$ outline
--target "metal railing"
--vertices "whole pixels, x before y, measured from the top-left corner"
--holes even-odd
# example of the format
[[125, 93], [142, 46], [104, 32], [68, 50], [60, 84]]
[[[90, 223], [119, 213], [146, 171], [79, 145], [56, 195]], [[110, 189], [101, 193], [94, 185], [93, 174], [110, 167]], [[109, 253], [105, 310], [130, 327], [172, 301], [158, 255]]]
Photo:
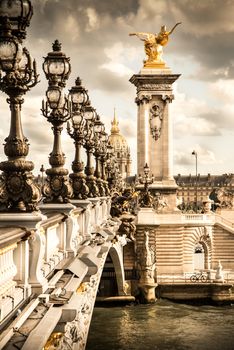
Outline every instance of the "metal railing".
[[[190, 280], [192, 279], [191, 278], [196, 272], [187, 273], [183, 274], [185, 275], [171, 274], [157, 275], [157, 283], [162, 284], [174, 284], [195, 283]], [[233, 283], [234, 285], [234, 272], [223, 272], [224, 279], [224, 283]], [[213, 271], [208, 274], [205, 270], [203, 273], [207, 276], [206, 283], [214, 283], [215, 281], [215, 277], [216, 271]], [[202, 282], [198, 279], [196, 283], [204, 283], [204, 281]]]

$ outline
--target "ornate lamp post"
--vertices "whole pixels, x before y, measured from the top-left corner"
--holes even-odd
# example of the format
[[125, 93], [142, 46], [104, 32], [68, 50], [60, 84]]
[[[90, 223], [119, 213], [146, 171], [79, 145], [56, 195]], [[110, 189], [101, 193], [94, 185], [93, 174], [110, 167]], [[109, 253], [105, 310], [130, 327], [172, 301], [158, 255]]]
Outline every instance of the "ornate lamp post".
[[80, 78], [77, 78], [75, 83], [77, 84], [69, 90], [69, 95], [71, 102], [72, 116], [71, 121], [72, 122], [68, 121], [67, 128], [68, 133], [73, 140], [75, 145], [75, 157], [72, 166], [73, 173], [69, 175], [72, 181], [73, 193], [73, 199], [85, 199], [88, 197], [89, 189], [86, 183], [86, 176], [83, 171], [84, 169], [84, 163], [81, 161], [80, 152], [81, 147], [84, 143], [84, 130], [85, 126], [84, 111], [84, 107], [88, 101], [88, 96], [87, 91], [82, 87]]
[[62, 151], [61, 142], [61, 133], [63, 129], [63, 123], [67, 121], [70, 117], [70, 112], [68, 100], [63, 92], [63, 86], [64, 88], [71, 71], [70, 60], [61, 50], [61, 45], [57, 39], [53, 44], [53, 51], [48, 54], [43, 64], [43, 69], [49, 84], [46, 94], [47, 100], [42, 102], [42, 113], [52, 125], [54, 137], [53, 149], [49, 157], [49, 161], [51, 168], [46, 170], [47, 177], [45, 185], [43, 187], [43, 193], [45, 197], [45, 202], [56, 203], [67, 203], [72, 195], [72, 189], [67, 176], [69, 171], [63, 167], [65, 163], [65, 156]]
[[102, 137], [104, 130], [104, 125], [100, 120], [100, 118], [98, 114], [94, 123], [94, 154], [96, 163], [96, 167], [95, 172], [94, 174], [96, 178], [96, 182], [98, 187], [100, 196], [105, 196], [105, 190], [103, 182], [101, 176], [101, 166], [100, 161], [101, 159], [103, 142]]
[[40, 192], [38, 187], [33, 181], [32, 171], [34, 167], [33, 162], [25, 160], [29, 150], [29, 144], [28, 139], [24, 136], [21, 121], [21, 107], [24, 101], [23, 96], [27, 91], [38, 83], [38, 78], [35, 61], [33, 61], [27, 49], [21, 46], [22, 41], [26, 36], [26, 27], [29, 25], [32, 14], [32, 8], [30, 0], [21, 0], [13, 1], [1, 0], [0, 6], [0, 89], [10, 97], [7, 100], [10, 106], [11, 113], [10, 134], [5, 140], [4, 151], [9, 160], [0, 163], [0, 170], [2, 170], [0, 189], [0, 203], [2, 203], [1, 210], [22, 211], [31, 212], [37, 208], [37, 204], [40, 199]]
[[196, 207], [195, 210], [197, 214], [198, 208], [198, 180], [197, 165], [197, 152], [194, 150], [192, 153], [193, 156], [194, 154], [195, 158], [195, 166], [196, 174], [195, 189], [195, 203]]
[[112, 171], [113, 161], [114, 153], [114, 149], [109, 142], [106, 147], [106, 164], [105, 169], [106, 167], [107, 177], [108, 187], [111, 188], [112, 186]]
[[87, 177], [86, 179], [88, 187], [89, 187], [89, 197], [95, 197], [99, 196], [99, 192], [98, 188], [96, 184], [96, 179], [94, 175], [94, 169], [92, 165], [92, 158], [94, 146], [94, 122], [96, 118], [96, 112], [92, 106], [91, 106], [89, 101], [86, 107], [85, 105], [84, 114], [85, 123], [84, 138], [84, 148], [86, 149], [87, 157], [87, 163], [85, 169], [85, 173]]
[[154, 182], [154, 178], [152, 174], [151, 178], [149, 177], [150, 169], [147, 163], [146, 163], [144, 167], [144, 176], [139, 178], [140, 183], [144, 184], [144, 189], [140, 199], [140, 206], [143, 207], [151, 207], [153, 203], [152, 202], [152, 197], [149, 190], [149, 184], [151, 184]]
[[104, 129], [101, 135], [101, 155], [100, 159], [101, 165], [101, 176], [103, 183], [103, 185], [105, 190], [105, 194], [107, 197], [110, 193], [109, 186], [107, 179], [106, 171], [107, 167], [108, 153], [107, 148], [108, 150], [108, 136]]
[[41, 184], [43, 187], [44, 183], [44, 175], [45, 169], [43, 164], [42, 164], [40, 169], [41, 175]]

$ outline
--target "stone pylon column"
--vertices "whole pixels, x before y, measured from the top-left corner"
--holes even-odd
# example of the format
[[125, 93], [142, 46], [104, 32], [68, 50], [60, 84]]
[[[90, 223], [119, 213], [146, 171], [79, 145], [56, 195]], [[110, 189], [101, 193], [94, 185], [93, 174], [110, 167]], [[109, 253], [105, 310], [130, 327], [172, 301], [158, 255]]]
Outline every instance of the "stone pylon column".
[[[130, 80], [137, 88], [137, 93], [136, 102], [138, 106], [137, 137], [137, 167], [138, 175], [144, 173], [144, 167], [147, 162], [151, 172], [154, 176], [155, 181], [151, 187], [162, 194], [168, 196], [170, 194], [170, 198], [169, 202], [173, 202], [168, 207], [170, 212], [176, 205], [176, 199], [175, 195], [177, 186], [173, 176], [173, 150], [172, 141], [173, 141], [171, 116], [169, 112], [169, 105], [173, 98], [172, 84], [179, 78], [180, 74], [172, 74], [170, 68], [160, 69], [156, 68], [152, 69], [144, 67], [139, 73], [132, 76]], [[175, 194], [173, 200], [171, 194]]]

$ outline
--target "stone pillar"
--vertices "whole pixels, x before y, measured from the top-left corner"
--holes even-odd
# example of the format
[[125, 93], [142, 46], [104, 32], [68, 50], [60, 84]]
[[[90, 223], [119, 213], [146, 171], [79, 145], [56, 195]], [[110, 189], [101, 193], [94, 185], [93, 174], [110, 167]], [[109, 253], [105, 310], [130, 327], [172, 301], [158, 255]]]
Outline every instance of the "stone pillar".
[[177, 186], [173, 176], [173, 148], [172, 143], [173, 139], [172, 130], [172, 122], [169, 110], [169, 103], [173, 101], [172, 84], [177, 80], [180, 75], [171, 73], [170, 69], [155, 69], [143, 68], [140, 73], [132, 76], [130, 80], [137, 88], [137, 93], [136, 102], [138, 106], [137, 147], [137, 167], [138, 175], [144, 173], [144, 167], [146, 162], [155, 178], [152, 188], [167, 197], [168, 206], [167, 211], [172, 212], [176, 207], [176, 190]]
[[136, 102], [138, 106], [138, 131], [137, 136], [138, 142], [137, 146], [138, 156], [138, 173], [143, 173], [143, 169], [146, 162], [149, 166], [156, 179], [160, 181], [173, 179], [172, 158], [172, 123], [170, 117], [168, 103], [172, 101], [174, 97], [172, 93], [172, 84], [178, 79], [179, 75], [177, 74], [166, 74], [157, 69], [152, 70], [146, 69], [142, 69], [141, 74], [133, 75], [129, 82], [133, 83], [137, 88], [137, 93]]

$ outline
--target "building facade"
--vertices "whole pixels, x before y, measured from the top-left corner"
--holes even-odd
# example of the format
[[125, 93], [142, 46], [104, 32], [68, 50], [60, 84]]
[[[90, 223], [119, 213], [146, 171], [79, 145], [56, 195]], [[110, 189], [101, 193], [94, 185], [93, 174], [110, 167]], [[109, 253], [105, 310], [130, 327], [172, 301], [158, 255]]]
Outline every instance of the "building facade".
[[202, 204], [209, 198], [214, 201], [215, 207], [219, 206], [232, 208], [232, 195], [234, 191], [234, 174], [210, 175], [212, 174], [202, 175], [198, 174], [198, 176], [188, 175], [183, 175], [179, 174], [175, 176], [175, 180], [178, 186], [177, 193], [178, 201], [183, 208], [188, 210], [193, 209], [196, 204], [198, 208], [202, 208]]

